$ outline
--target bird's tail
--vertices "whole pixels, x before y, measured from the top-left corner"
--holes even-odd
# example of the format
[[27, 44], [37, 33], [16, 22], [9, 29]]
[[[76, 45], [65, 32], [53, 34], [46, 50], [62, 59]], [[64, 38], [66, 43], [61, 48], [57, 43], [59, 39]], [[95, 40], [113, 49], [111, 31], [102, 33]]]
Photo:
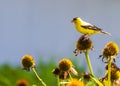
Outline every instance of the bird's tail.
[[101, 31], [101, 33], [106, 34], [110, 36], [113, 36], [109, 33], [104, 31]]

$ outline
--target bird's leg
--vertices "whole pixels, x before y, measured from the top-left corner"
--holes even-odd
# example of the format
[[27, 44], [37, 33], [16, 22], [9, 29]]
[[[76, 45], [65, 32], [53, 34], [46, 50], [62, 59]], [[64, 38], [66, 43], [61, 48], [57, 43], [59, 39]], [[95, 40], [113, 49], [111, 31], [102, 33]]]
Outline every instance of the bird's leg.
[[83, 36], [82, 34], [82, 37], [86, 37], [87, 35], [88, 34], [84, 34]]

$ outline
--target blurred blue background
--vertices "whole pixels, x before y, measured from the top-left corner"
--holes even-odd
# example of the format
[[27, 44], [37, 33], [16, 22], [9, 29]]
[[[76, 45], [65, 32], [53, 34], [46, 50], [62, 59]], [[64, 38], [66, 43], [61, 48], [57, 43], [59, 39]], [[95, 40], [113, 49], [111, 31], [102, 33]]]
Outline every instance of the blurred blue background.
[[[93, 67], [98, 69], [97, 71], [99, 71], [99, 66], [104, 65], [98, 58], [101, 53], [101, 51], [106, 43], [110, 41], [114, 41], [119, 44], [120, 37], [119, 36], [120, 30], [119, 25], [120, 27], [120, 0], [0, 0], [0, 64], [9, 63], [15, 65], [19, 65], [21, 60], [21, 57], [25, 54], [31, 54], [36, 60], [41, 59], [47, 60], [51, 57], [57, 60], [57, 61], [61, 58], [65, 57], [70, 58], [71, 56], [76, 58], [80, 58], [80, 63], [82, 63], [82, 65], [86, 65], [84, 63], [85, 61], [83, 54], [79, 55], [76, 57], [74, 56], [73, 51], [75, 48], [75, 44], [77, 40], [80, 36], [81, 34], [76, 31], [73, 25], [70, 21], [75, 17], [78, 16], [82, 18], [84, 20], [104, 29], [104, 30], [109, 32], [114, 36], [110, 37], [106, 35], [95, 35], [90, 38], [93, 40], [94, 46], [94, 51], [91, 51], [90, 55]], [[120, 59], [118, 57], [117, 62], [119, 63]]]

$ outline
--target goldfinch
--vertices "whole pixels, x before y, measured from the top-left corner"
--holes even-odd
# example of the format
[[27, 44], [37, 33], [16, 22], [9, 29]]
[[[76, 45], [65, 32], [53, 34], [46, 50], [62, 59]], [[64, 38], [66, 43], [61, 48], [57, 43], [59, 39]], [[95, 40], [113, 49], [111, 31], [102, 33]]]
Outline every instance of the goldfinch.
[[111, 34], [102, 30], [102, 29], [96, 26], [84, 21], [79, 17], [74, 17], [76, 18], [72, 18], [74, 19], [70, 22], [74, 23], [74, 25], [77, 31], [85, 35], [92, 36], [90, 35], [97, 34], [102, 34], [100, 33], [106, 34], [111, 36]]

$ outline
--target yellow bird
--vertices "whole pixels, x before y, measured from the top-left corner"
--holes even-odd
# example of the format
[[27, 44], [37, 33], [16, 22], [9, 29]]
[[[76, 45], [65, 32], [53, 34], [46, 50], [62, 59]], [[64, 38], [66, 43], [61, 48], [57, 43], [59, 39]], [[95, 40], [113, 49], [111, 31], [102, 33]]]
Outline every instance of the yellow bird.
[[85, 35], [92, 36], [90, 35], [97, 34], [102, 34], [100, 33], [106, 34], [111, 36], [111, 34], [102, 30], [103, 29], [99, 28], [96, 26], [84, 21], [79, 17], [74, 17], [76, 18], [72, 18], [74, 19], [70, 22], [74, 23], [74, 25], [77, 31]]

